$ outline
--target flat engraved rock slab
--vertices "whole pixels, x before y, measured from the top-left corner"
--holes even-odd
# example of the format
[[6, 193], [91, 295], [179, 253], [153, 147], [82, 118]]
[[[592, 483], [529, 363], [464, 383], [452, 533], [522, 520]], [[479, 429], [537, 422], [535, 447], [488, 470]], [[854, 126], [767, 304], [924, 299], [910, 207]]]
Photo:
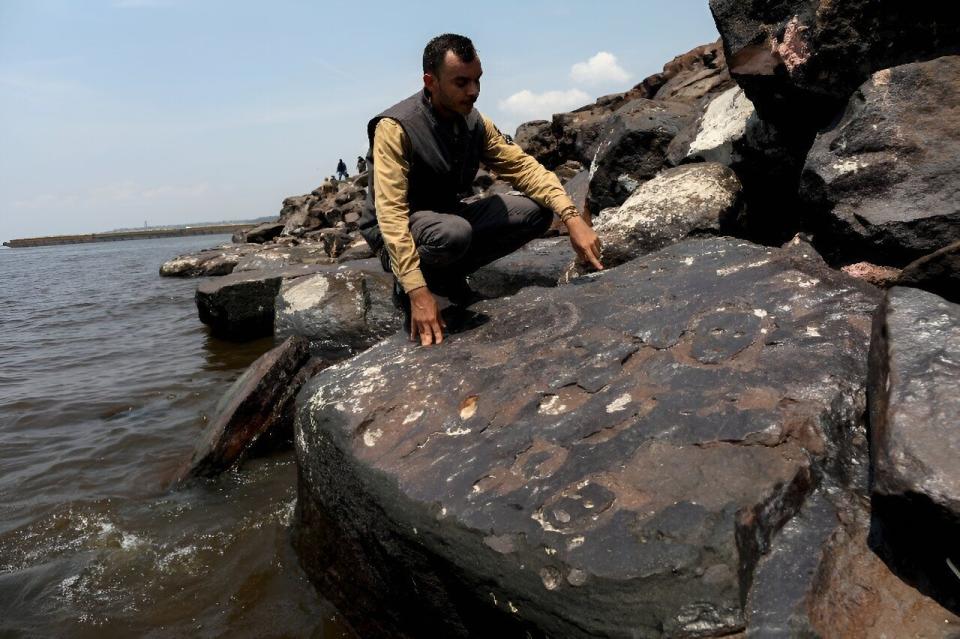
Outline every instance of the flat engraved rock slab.
[[439, 347], [417, 348], [398, 335], [315, 377], [299, 395], [296, 431], [301, 493], [293, 540], [309, 575], [365, 635], [465, 636], [482, 626], [568, 637], [714, 636], [744, 629], [743, 601], [756, 564], [774, 532], [797, 511], [811, 488], [811, 467], [837, 451], [831, 433], [861, 430], [871, 314], [879, 301], [877, 290], [830, 269], [802, 248], [770, 249], [726, 237], [683, 242], [567, 288], [526, 290], [511, 299], [476, 304], [477, 315]]

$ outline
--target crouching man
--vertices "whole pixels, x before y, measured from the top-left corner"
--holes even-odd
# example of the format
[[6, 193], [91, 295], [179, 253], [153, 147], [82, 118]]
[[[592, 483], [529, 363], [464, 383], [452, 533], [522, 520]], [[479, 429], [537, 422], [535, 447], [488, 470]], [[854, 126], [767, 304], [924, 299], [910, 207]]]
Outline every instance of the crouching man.
[[[423, 55], [423, 90], [384, 111], [367, 124], [370, 147], [366, 163], [373, 173], [360, 223], [361, 233], [396, 279], [395, 296], [404, 311], [411, 338], [425, 345], [442, 342], [444, 326], [434, 294], [447, 298], [454, 305], [468, 305], [473, 297], [465, 277], [480, 267], [514, 251], [546, 231], [555, 212], [566, 225], [572, 245], [580, 260], [601, 270], [599, 239], [591, 227], [583, 220], [556, 176], [504, 137], [490, 120], [473, 108], [480, 92], [481, 63], [469, 38], [447, 33], [428, 42]], [[472, 182], [481, 163], [526, 195], [496, 195], [465, 205], [460, 201], [471, 193]]]

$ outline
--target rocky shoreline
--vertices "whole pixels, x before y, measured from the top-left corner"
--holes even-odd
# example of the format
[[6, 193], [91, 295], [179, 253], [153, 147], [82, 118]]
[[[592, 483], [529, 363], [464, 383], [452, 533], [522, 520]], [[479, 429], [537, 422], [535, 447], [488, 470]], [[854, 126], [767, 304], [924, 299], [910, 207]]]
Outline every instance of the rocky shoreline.
[[[685, 53], [630, 90], [519, 128], [515, 141], [557, 174], [602, 238], [607, 271], [592, 274], [576, 263], [558, 231], [475, 273], [471, 285], [489, 299], [464, 310], [446, 309], [451, 334], [441, 347], [419, 348], [406, 340], [390, 300], [390, 280], [355, 232], [367, 175], [284, 200], [278, 220], [235, 237], [235, 244], [169, 261], [161, 276], [209, 276], [197, 288], [198, 315], [213, 333], [236, 341], [272, 334], [279, 342], [229, 390], [180, 480], [214, 474], [268, 448], [293, 445], [299, 465], [298, 505], [291, 537], [303, 566], [318, 589], [345, 613], [359, 636], [659, 637], [784, 636], [863, 637], [960, 636], [960, 471], [956, 470], [960, 331], [960, 23], [938, 5], [792, 0], [764, 10], [730, 0], [710, 1], [721, 40]], [[481, 170], [473, 198], [511, 188]]]

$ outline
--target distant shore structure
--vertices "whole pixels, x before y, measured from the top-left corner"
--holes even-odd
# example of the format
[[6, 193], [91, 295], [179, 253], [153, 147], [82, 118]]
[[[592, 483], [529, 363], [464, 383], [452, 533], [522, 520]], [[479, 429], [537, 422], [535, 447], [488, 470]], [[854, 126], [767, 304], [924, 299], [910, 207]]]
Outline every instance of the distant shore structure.
[[243, 230], [247, 230], [254, 227], [257, 223], [236, 223], [228, 224], [193, 225], [174, 227], [154, 227], [148, 228], [85, 234], [51, 236], [15, 239], [3, 242], [3, 246], [14, 248], [34, 247], [101, 242], [188, 236], [199, 235], [228, 234]]

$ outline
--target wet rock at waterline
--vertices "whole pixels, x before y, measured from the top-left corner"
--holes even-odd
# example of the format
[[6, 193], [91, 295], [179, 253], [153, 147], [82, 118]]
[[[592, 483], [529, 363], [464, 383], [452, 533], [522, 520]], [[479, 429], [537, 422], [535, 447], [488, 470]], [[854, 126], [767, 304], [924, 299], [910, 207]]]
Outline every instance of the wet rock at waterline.
[[947, 558], [960, 568], [960, 556], [955, 543], [960, 530], [960, 430], [957, 425], [960, 408], [960, 306], [927, 291], [905, 287], [892, 287], [875, 319], [870, 356], [870, 411], [874, 481], [874, 510], [892, 560], [909, 572], [907, 577], [928, 585], [931, 591], [952, 593], [948, 602], [960, 607], [960, 576], [947, 569]]
[[279, 236], [284, 229], [284, 223], [263, 223], [245, 232], [245, 241], [249, 243], [263, 244], [269, 242]]
[[[718, 163], [699, 163], [666, 170], [642, 185], [618, 209], [605, 211], [595, 223], [595, 230], [600, 238], [603, 252], [602, 259], [605, 268], [614, 267], [642, 255], [693, 236], [719, 235], [724, 232], [730, 233], [736, 228], [738, 216], [743, 212], [740, 182], [732, 170]], [[573, 263], [568, 274], [578, 275], [591, 271], [591, 267]]]
[[296, 334], [309, 340], [314, 353], [329, 359], [339, 358], [367, 347], [399, 329], [402, 321], [391, 299], [393, 276], [382, 271], [379, 260], [352, 261], [349, 267], [296, 279], [282, 285], [276, 300], [274, 328], [278, 338]]
[[197, 288], [195, 299], [200, 320], [209, 326], [214, 335], [230, 339], [243, 340], [272, 334], [274, 318], [274, 301], [283, 281], [330, 270], [337, 266], [313, 265], [299, 265], [276, 269], [242, 272], [202, 282]]
[[524, 290], [508, 301], [489, 301], [471, 307], [475, 314], [439, 348], [416, 348], [398, 335], [315, 377], [299, 395], [296, 434], [300, 481], [294, 541], [308, 574], [352, 619], [361, 634], [463, 636], [477, 628], [535, 629], [549, 636], [713, 636], [745, 629], [743, 600], [757, 564], [776, 532], [798, 512], [820, 474], [865, 491], [864, 391], [870, 315], [879, 301], [876, 289], [832, 270], [801, 247], [771, 250], [727, 237], [681, 243], [564, 288]]
[[293, 400], [306, 379], [296, 376], [310, 357], [307, 340], [299, 337], [291, 337], [256, 360], [230, 388], [217, 405], [214, 418], [208, 425], [190, 461], [178, 475], [181, 480], [191, 477], [212, 477], [237, 464], [243, 455], [263, 436], [270, 431], [285, 430], [289, 436], [293, 421]]
[[851, 98], [844, 115], [837, 124], [819, 135], [807, 158], [802, 177], [802, 195], [811, 204], [818, 248], [833, 261], [851, 262], [865, 259], [875, 263], [899, 266], [960, 240], [960, 108], [960, 55], [877, 71]]
[[201, 251], [196, 253], [177, 256], [165, 262], [160, 266], [159, 275], [166, 277], [189, 277], [220, 276], [230, 274], [242, 260], [246, 256], [255, 253], [259, 248], [258, 246], [241, 244], [232, 246], [228, 245]]

